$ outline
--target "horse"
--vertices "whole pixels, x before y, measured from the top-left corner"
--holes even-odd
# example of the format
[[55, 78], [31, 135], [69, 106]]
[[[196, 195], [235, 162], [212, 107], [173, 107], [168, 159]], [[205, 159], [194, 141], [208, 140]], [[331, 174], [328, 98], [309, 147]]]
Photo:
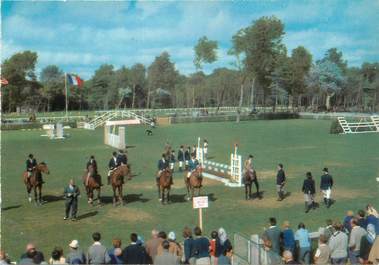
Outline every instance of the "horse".
[[[94, 200], [93, 198], [94, 196], [94, 190], [98, 191], [97, 192], [97, 199], [99, 204], [101, 204], [100, 196], [101, 192], [101, 187], [98, 181], [98, 179], [102, 179], [100, 175], [96, 173], [95, 168], [91, 165], [90, 165], [83, 175], [83, 177], [82, 177], [88, 199], [88, 203], [92, 205]], [[87, 178], [89, 172], [89, 178], [87, 184]]]
[[[189, 178], [187, 178], [187, 172], [185, 172], [184, 178], [185, 184], [187, 188], [187, 200], [189, 200], [193, 198], [195, 189], [199, 190], [198, 191], [198, 196], [200, 196], [200, 194], [202, 186], [202, 179], [203, 181], [202, 172], [203, 171], [202, 167], [198, 167], [195, 171], [192, 172]], [[191, 198], [190, 195], [190, 189], [191, 191]]]
[[249, 170], [245, 172], [244, 177], [245, 195], [245, 199], [248, 200], [252, 198], [252, 194], [251, 192], [252, 186], [253, 181], [255, 185], [257, 190], [257, 195], [260, 200], [261, 198], [261, 196], [259, 190], [259, 185], [257, 179], [256, 171], [253, 169], [254, 170]]
[[[168, 169], [166, 169], [162, 171], [159, 177], [159, 183], [157, 183], [158, 189], [158, 195], [163, 205], [165, 202], [170, 203], [170, 194], [172, 174], [172, 170]], [[165, 194], [167, 191], [167, 196], [165, 196]], [[166, 202], [165, 200], [166, 198]]]
[[117, 204], [121, 204], [121, 202], [124, 206], [126, 202], [124, 202], [123, 197], [123, 178], [127, 176], [129, 181], [132, 178], [131, 173], [130, 167], [131, 166], [122, 164], [122, 165], [118, 167], [110, 173], [110, 182], [112, 186], [113, 192], [113, 205], [116, 206]]
[[[34, 168], [30, 177], [28, 179], [28, 173], [26, 170], [23, 175], [23, 180], [26, 186], [28, 197], [29, 202], [31, 202], [32, 201], [31, 194], [30, 195], [32, 189], [34, 190], [35, 202], [35, 203], [40, 205], [43, 203], [42, 198], [42, 184], [43, 186], [42, 179], [42, 173], [46, 174], [50, 173], [47, 165], [45, 162], [41, 162]], [[38, 192], [38, 197], [37, 194], [37, 190]]]

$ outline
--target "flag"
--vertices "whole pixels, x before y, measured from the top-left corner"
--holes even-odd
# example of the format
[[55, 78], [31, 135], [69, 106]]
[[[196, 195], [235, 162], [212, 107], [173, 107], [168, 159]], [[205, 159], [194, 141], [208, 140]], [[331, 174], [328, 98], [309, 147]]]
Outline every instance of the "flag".
[[69, 84], [80, 87], [83, 85], [83, 81], [78, 75], [72, 74], [67, 74], [67, 79]]
[[1, 85], [8, 85], [8, 81], [4, 78], [1, 78]]

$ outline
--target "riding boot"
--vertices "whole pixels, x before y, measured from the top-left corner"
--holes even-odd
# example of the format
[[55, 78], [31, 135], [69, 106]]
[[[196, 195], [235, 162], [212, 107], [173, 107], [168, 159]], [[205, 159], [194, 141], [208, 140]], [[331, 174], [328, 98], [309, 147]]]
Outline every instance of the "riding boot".
[[170, 181], [170, 185], [173, 185], [173, 178], [171, 176]]
[[331, 204], [331, 199], [327, 199], [327, 208], [330, 208]]
[[328, 199], [324, 198], [324, 204], [327, 205], [327, 200]]
[[110, 185], [111, 184], [110, 181], [110, 176], [108, 176], [107, 180], [107, 184]]
[[305, 202], [305, 213], [308, 213], [310, 209], [308, 202]]
[[124, 176], [122, 176], [121, 179], [121, 183], [124, 184], [125, 183], [124, 178]]

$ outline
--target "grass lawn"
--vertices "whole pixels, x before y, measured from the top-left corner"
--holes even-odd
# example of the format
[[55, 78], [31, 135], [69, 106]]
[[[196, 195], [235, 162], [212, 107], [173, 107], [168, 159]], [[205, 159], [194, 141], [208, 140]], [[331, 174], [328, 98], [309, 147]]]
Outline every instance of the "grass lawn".
[[[326, 218], [342, 218], [348, 209], [359, 210], [369, 202], [379, 208], [379, 184], [375, 181], [379, 174], [379, 134], [329, 135], [330, 121], [301, 120], [282, 120], [278, 121], [256, 121], [236, 123], [209, 123], [177, 124], [156, 129], [153, 136], [145, 136], [143, 127], [127, 127], [128, 151], [133, 173], [138, 175], [126, 184], [127, 206], [114, 208], [111, 203], [111, 189], [107, 185], [102, 193], [105, 203], [101, 208], [87, 205], [85, 193], [80, 200], [79, 213], [82, 219], [78, 222], [64, 221], [64, 201], [58, 199], [70, 177], [76, 178], [83, 193], [83, 188], [79, 180], [83, 172], [87, 158], [92, 154], [96, 156], [101, 174], [106, 182], [106, 166], [113, 150], [103, 143], [103, 129], [89, 131], [77, 129], [69, 130], [70, 138], [63, 140], [51, 140], [40, 136], [43, 131], [2, 131], [1, 148], [2, 230], [1, 245], [11, 256], [13, 260], [18, 259], [28, 241], [34, 241], [47, 257], [55, 245], [66, 247], [70, 240], [77, 238], [85, 249], [90, 243], [92, 231], [100, 231], [103, 236], [103, 242], [109, 246], [112, 238], [118, 236], [127, 243], [130, 233], [135, 231], [147, 238], [153, 226], [166, 231], [174, 230], [181, 241], [181, 231], [184, 226], [196, 226], [198, 214], [191, 208], [192, 204], [184, 200], [185, 191], [183, 181], [183, 174], [175, 173], [172, 195], [173, 204], [163, 206], [158, 202], [154, 181], [157, 161], [167, 140], [175, 147], [184, 144], [195, 144], [198, 136], [209, 139], [209, 155], [217, 162], [227, 162], [234, 143], [239, 143], [241, 153], [245, 156], [250, 153], [255, 156], [255, 165], [264, 195], [264, 200], [244, 201], [243, 188], [228, 188], [218, 182], [206, 180], [204, 192], [210, 196], [210, 207], [204, 211], [206, 235], [222, 225], [232, 237], [233, 231], [248, 235], [262, 232], [269, 216], [276, 216], [279, 224], [288, 219], [295, 227], [302, 220], [312, 231], [323, 225]], [[320, 208], [307, 214], [303, 210], [303, 197], [300, 191], [305, 172], [311, 170], [319, 186], [321, 168], [328, 166], [335, 180], [334, 197], [337, 203], [330, 209]], [[45, 177], [44, 196], [49, 202], [39, 208], [28, 202], [21, 176], [28, 153], [34, 153], [38, 160], [47, 162], [51, 173]], [[282, 202], [276, 202], [275, 183], [276, 164], [282, 162], [288, 176], [287, 190], [292, 194]], [[322, 199], [317, 192], [317, 201]]]

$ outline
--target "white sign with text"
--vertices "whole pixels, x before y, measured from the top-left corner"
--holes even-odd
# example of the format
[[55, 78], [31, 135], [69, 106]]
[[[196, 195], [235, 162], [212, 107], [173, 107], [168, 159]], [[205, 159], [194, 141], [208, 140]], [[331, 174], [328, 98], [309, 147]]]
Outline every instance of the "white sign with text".
[[208, 208], [208, 197], [206, 196], [201, 196], [197, 197], [193, 197], [193, 208], [196, 209], [204, 208]]

